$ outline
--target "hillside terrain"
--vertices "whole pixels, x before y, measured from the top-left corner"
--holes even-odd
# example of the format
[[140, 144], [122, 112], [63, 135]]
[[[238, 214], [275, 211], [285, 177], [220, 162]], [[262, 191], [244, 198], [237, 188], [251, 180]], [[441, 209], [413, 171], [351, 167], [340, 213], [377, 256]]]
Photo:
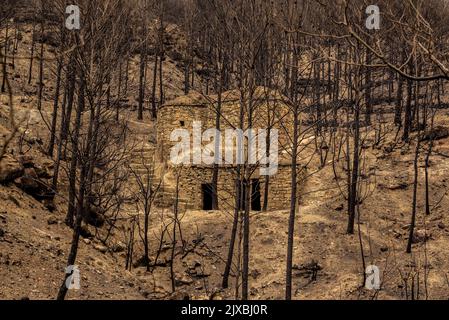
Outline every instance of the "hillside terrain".
[[[312, 157], [306, 164], [308, 175], [299, 187], [300, 197], [294, 236], [293, 299], [410, 299], [411, 294], [420, 299], [447, 300], [449, 296], [449, 217], [447, 213], [449, 178], [449, 109], [437, 110], [431, 133], [434, 144], [428, 167], [431, 214], [425, 215], [425, 183], [422, 178], [417, 185], [417, 216], [412, 255], [406, 252], [413, 198], [414, 166], [416, 139], [409, 142], [400, 141], [393, 126], [384, 128], [381, 143], [376, 143], [376, 133], [367, 126], [362, 127], [363, 171], [362, 198], [357, 206], [356, 232], [353, 236], [346, 233], [348, 201], [343, 188], [348, 170], [343, 160], [327, 159], [324, 167], [311, 144], [303, 149], [304, 158]], [[58, 192], [51, 190], [56, 158], [48, 156], [46, 152], [52, 115], [56, 68], [53, 58], [44, 60], [44, 85], [41, 111], [37, 109], [38, 91], [38, 58], [33, 68], [32, 81], [28, 84], [29, 52], [32, 41], [32, 26], [23, 18], [14, 68], [9, 64], [8, 73], [15, 113], [10, 113], [11, 102], [6, 92], [0, 94], [0, 140], [2, 146], [15, 128], [10, 120], [12, 114], [18, 129], [0, 165], [0, 299], [55, 299], [62, 282], [74, 231], [65, 224], [68, 205], [70, 156], [62, 160]], [[165, 198], [173, 195], [173, 185], [163, 185], [163, 194], [152, 209], [148, 231], [151, 269], [143, 265], [142, 225], [144, 220], [144, 213], [133, 197], [138, 193], [131, 172], [127, 179], [123, 202], [113, 216], [114, 226], [84, 223], [76, 261], [80, 274], [80, 290], [68, 290], [67, 299], [233, 299], [239, 296], [240, 284], [235, 287], [238, 261], [233, 262], [229, 288], [222, 289], [222, 276], [225, 266], [233, 219], [232, 212], [222, 210], [196, 211], [180, 205], [178, 239], [173, 252], [173, 203]], [[288, 234], [289, 209], [269, 212], [251, 212], [250, 236], [249, 299], [283, 299], [285, 292], [286, 254]], [[136, 52], [129, 60], [129, 88], [126, 96], [121, 98], [120, 117], [109, 129], [110, 135], [126, 127], [128, 158], [119, 171], [136, 170], [145, 171], [157, 147], [156, 120], [151, 118], [150, 98], [145, 99], [144, 120], [137, 120], [139, 71], [139, 56]], [[166, 101], [182, 96], [184, 92], [185, 70], [176, 48], [185, 40], [177, 25], [171, 23], [167, 28], [167, 53], [163, 62], [163, 81]], [[364, 288], [364, 272], [367, 265], [379, 266], [383, 286], [377, 291]], [[208, 79], [198, 71], [192, 90], [203, 91]], [[425, 176], [426, 147], [418, 157], [420, 178]], [[58, 47], [46, 44], [43, 56], [54, 57]], [[152, 81], [151, 66], [153, 61], [149, 57], [147, 85], [148, 91]], [[393, 103], [376, 105], [377, 110], [394, 110]], [[177, 291], [172, 292], [171, 267]], [[134, 246], [130, 264], [128, 255], [131, 242]], [[91, 113], [85, 112], [82, 116], [86, 124]], [[392, 120], [393, 113], [385, 113], [386, 120]], [[416, 137], [418, 130], [412, 130], [411, 136]], [[131, 227], [136, 229], [130, 241]], [[310, 116], [305, 112], [300, 115], [305, 119]], [[449, 99], [447, 88], [444, 103]], [[204, 66], [198, 61], [197, 70]], [[313, 139], [313, 131], [306, 138]], [[429, 138], [421, 143], [427, 145]]]

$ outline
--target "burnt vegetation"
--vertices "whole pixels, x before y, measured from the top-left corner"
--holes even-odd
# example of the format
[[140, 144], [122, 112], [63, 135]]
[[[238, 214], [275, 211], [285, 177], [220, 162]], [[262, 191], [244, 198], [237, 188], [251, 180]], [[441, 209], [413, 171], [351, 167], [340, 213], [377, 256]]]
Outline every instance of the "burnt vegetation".
[[[102, 291], [100, 298], [121, 298], [124, 294], [151, 299], [213, 298], [240, 299], [274, 298], [447, 299], [449, 290], [448, 269], [447, 187], [449, 177], [448, 48], [449, 5], [443, 0], [377, 1], [380, 12], [379, 30], [366, 28], [368, 1], [262, 0], [79, 0], [74, 2], [80, 9], [80, 30], [66, 29], [66, 0], [3, 0], [0, 6], [0, 194], [6, 205], [0, 210], [0, 277], [8, 279], [18, 265], [25, 270], [35, 236], [42, 245], [59, 238], [51, 267], [45, 257], [32, 262], [54, 269], [36, 298], [83, 299]], [[203, 128], [279, 131], [279, 169], [274, 176], [257, 174], [261, 165], [252, 163], [246, 151], [243, 163], [176, 166], [170, 160], [172, 130], [191, 129], [195, 121], [203, 121]], [[63, 269], [98, 258], [115, 267], [101, 269], [118, 288], [106, 294], [87, 267], [81, 291], [69, 291], [70, 274]], [[380, 268], [381, 287], [376, 290], [365, 289], [367, 267], [373, 264]], [[19, 298], [33, 293], [7, 285], [0, 298]], [[267, 135], [264, 152], [269, 156], [271, 140]]]

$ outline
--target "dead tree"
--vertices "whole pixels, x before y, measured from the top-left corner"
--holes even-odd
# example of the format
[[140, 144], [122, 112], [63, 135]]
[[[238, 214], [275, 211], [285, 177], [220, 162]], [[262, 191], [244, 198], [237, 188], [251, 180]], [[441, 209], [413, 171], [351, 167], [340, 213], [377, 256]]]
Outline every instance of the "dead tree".
[[59, 31], [60, 37], [60, 44], [58, 53], [56, 58], [57, 64], [56, 79], [54, 95], [53, 108], [51, 125], [50, 132], [50, 138], [48, 146], [47, 153], [50, 157], [53, 157], [56, 138], [57, 121], [59, 108], [60, 97], [62, 77], [63, 77], [65, 40], [66, 38], [65, 29], [61, 26]]
[[139, 232], [143, 241], [144, 251], [141, 261], [148, 271], [150, 270], [149, 243], [148, 234], [149, 232], [150, 218], [152, 211], [154, 201], [161, 186], [163, 180], [155, 181], [155, 175], [154, 162], [149, 163], [142, 157], [142, 166], [146, 172], [138, 172], [132, 167], [129, 168], [137, 184], [138, 189], [136, 206], [139, 212], [143, 211], [144, 217], [144, 225], [141, 230], [139, 223]]
[[[80, 132], [75, 138], [72, 134], [72, 152], [71, 157], [78, 159], [75, 169], [71, 168], [75, 174], [78, 187], [74, 196], [75, 201], [68, 203], [74, 207], [74, 214], [68, 211], [67, 221], [73, 220], [73, 231], [71, 247], [68, 255], [67, 266], [73, 266], [76, 260], [83, 219], [89, 219], [88, 214], [94, 201], [95, 187], [99, 179], [96, 174], [105, 177], [110, 173], [119, 170], [118, 164], [122, 159], [117, 157], [117, 150], [107, 151], [111, 146], [111, 139], [116, 136], [108, 128], [108, 119], [113, 119], [112, 111], [104, 107], [104, 90], [105, 82], [114, 67], [122, 57], [118, 48], [127, 39], [127, 35], [122, 32], [121, 25], [126, 23], [127, 12], [131, 10], [129, 6], [124, 6], [121, 0], [117, 0], [107, 4], [101, 1], [86, 1], [81, 4], [86, 14], [85, 20], [88, 25], [82, 32], [86, 33], [93, 32], [88, 38], [85, 34], [76, 33], [75, 40], [77, 47], [73, 57], [79, 70], [78, 77], [79, 99], [77, 109], [77, 119], [74, 130]], [[66, 279], [70, 276], [66, 273], [57, 296], [57, 300], [63, 300], [67, 293]], [[84, 109], [88, 112], [88, 120], [85, 124], [80, 120]], [[108, 170], [102, 173], [98, 168], [108, 166]], [[99, 47], [106, 48], [102, 51], [94, 50]], [[123, 142], [123, 137], [118, 137], [119, 141]], [[82, 42], [82, 37], [89, 40]]]
[[147, 19], [146, 20], [148, 7], [147, 4], [147, 0], [144, 0], [144, 5], [143, 9], [141, 13], [141, 21], [142, 19], [141, 32], [142, 44], [140, 48], [140, 60], [139, 83], [139, 88], [138, 111], [138, 120], [143, 120], [143, 114], [145, 95], [146, 77], [147, 55], [148, 46], [147, 45], [148, 42]]

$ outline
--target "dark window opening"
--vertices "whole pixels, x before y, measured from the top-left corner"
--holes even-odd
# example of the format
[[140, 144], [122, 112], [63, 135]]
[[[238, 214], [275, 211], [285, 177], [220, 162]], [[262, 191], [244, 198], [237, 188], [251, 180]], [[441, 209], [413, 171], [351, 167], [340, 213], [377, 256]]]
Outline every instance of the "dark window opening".
[[213, 209], [213, 205], [212, 207], [213, 201], [213, 188], [212, 184], [202, 184], [202, 188], [203, 206], [203, 210], [207, 210], [208, 211]]
[[183, 127], [185, 126], [185, 121], [180, 121], [180, 126]]
[[261, 211], [261, 197], [260, 180], [258, 179], [253, 179], [252, 181], [252, 185], [251, 204], [251, 209], [254, 211]]

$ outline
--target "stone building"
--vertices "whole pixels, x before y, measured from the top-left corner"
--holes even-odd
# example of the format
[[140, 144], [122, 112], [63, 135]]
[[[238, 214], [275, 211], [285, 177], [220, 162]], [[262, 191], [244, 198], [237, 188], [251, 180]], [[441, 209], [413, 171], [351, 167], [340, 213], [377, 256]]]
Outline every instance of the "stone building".
[[[230, 210], [236, 206], [236, 197], [239, 179], [245, 179], [246, 184], [241, 184], [251, 188], [250, 210], [258, 211], [262, 209], [267, 194], [267, 210], [280, 210], [290, 208], [291, 174], [291, 159], [288, 151], [291, 132], [292, 115], [286, 99], [282, 96], [262, 87], [258, 87], [252, 97], [242, 97], [238, 91], [223, 92], [220, 105], [217, 96], [205, 96], [195, 92], [177, 98], [161, 107], [158, 114], [156, 162], [164, 164], [165, 169], [172, 178], [170, 183], [174, 183], [174, 176], [179, 177], [179, 196], [193, 210], [212, 210], [212, 180], [214, 169], [214, 164], [195, 161], [195, 154], [207, 154], [223, 161], [215, 162], [218, 167], [218, 178], [217, 189], [219, 209]], [[260, 154], [269, 147], [277, 144], [276, 150], [272, 151], [273, 158], [266, 158], [267, 166], [273, 166], [275, 160], [277, 166], [273, 174], [265, 175], [260, 168], [266, 167], [257, 162], [244, 161], [242, 166], [238, 166], [239, 162], [228, 161], [223, 156], [231, 153], [237, 160], [237, 140], [233, 140], [232, 148], [229, 144], [230, 140], [226, 140], [227, 133], [240, 129], [242, 133], [251, 127], [259, 136], [244, 136], [244, 159], [248, 160], [253, 152]], [[222, 147], [218, 153], [206, 148], [214, 139], [195, 143], [195, 132], [200, 134], [217, 127], [217, 120], [222, 134], [219, 139]], [[189, 137], [187, 143], [190, 153], [186, 152], [178, 162], [173, 160], [173, 152], [180, 143], [179, 134], [172, 137], [175, 132], [188, 132]], [[253, 138], [260, 150], [249, 151], [248, 145]], [[246, 175], [237, 176], [237, 168], [243, 169]], [[276, 142], [267, 140], [276, 131]], [[245, 206], [245, 200], [240, 199], [240, 206]], [[302, 168], [298, 165], [297, 170], [301, 176]], [[261, 135], [266, 131], [266, 136]], [[268, 190], [265, 189], [268, 182]]]

